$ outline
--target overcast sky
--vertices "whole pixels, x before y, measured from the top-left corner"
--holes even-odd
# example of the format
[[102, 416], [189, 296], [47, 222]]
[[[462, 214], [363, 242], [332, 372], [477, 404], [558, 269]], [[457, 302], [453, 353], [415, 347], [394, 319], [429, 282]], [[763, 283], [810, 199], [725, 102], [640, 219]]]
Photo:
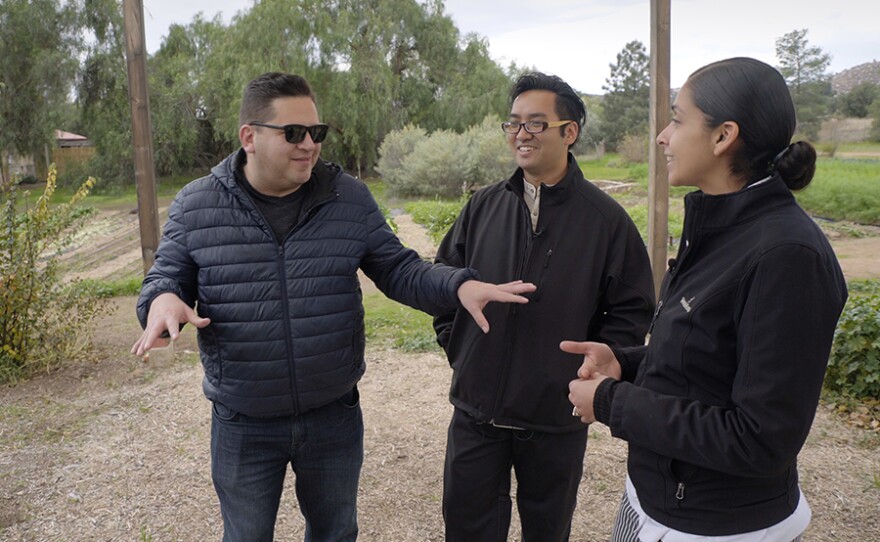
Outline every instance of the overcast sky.
[[[492, 57], [504, 66], [512, 62], [558, 75], [582, 92], [600, 94], [617, 55], [629, 41], [640, 40], [648, 49], [650, 45], [650, 1], [643, 0], [445, 0], [446, 10], [463, 34], [474, 32], [487, 39]], [[678, 88], [692, 71], [710, 62], [734, 56], [751, 56], [776, 66], [775, 39], [794, 30], [807, 28], [807, 41], [833, 56], [829, 70], [833, 73], [863, 63], [880, 59], [880, 0], [671, 0], [671, 85]], [[220, 12], [226, 24], [238, 11], [251, 9], [254, 0], [144, 0], [147, 49], [151, 53], [157, 50], [171, 23], [187, 24], [200, 10], [208, 19]]]

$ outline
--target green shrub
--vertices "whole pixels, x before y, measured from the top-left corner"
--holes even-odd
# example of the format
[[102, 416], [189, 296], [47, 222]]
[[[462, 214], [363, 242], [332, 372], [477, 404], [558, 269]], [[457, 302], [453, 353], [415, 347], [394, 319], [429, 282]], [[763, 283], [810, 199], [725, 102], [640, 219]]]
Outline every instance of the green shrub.
[[427, 135], [422, 129], [410, 126], [388, 134], [380, 149], [380, 158], [377, 168], [392, 193], [397, 196], [414, 197], [454, 197], [471, 192], [475, 189], [508, 177], [516, 166], [500, 127], [500, 120], [494, 116], [487, 116], [483, 122], [470, 128], [463, 134], [443, 130]]
[[407, 203], [405, 209], [412, 217], [415, 222], [426, 228], [429, 235], [436, 244], [440, 242], [453, 224], [467, 200], [464, 195], [458, 200], [453, 201], [431, 200], [420, 200]]
[[647, 163], [649, 156], [649, 143], [647, 135], [643, 134], [629, 134], [624, 136], [618, 147], [620, 156], [625, 160], [627, 164], [632, 164]]
[[418, 143], [411, 154], [404, 158], [402, 166], [402, 175], [406, 181], [390, 186], [397, 195], [421, 197], [429, 196], [455, 197], [468, 190], [469, 184], [469, 170], [470, 162], [467, 157], [470, 149], [468, 136], [442, 130], [433, 133], [426, 139]]
[[842, 314], [835, 332], [833, 346], [825, 381], [826, 389], [851, 397], [867, 399], [880, 397], [880, 294], [876, 293], [877, 287], [869, 287], [866, 294], [861, 292], [859, 287], [854, 290]]
[[424, 129], [411, 125], [407, 125], [403, 129], [393, 131], [387, 134], [379, 149], [380, 156], [376, 169], [382, 176], [384, 181], [393, 193], [404, 194], [408, 191], [412, 180], [406, 177], [403, 167], [404, 160], [411, 154], [418, 144], [427, 139], [427, 133]]
[[871, 295], [880, 296], [880, 280], [860, 279], [862, 280], [852, 280], [847, 283], [848, 289], [850, 295]]
[[490, 115], [485, 118], [482, 123], [469, 128], [465, 135], [468, 144], [467, 155], [469, 173], [462, 192], [466, 193], [509, 177], [516, 167], [516, 163], [508, 146], [504, 134], [500, 128], [501, 121], [498, 117]]
[[[94, 178], [87, 179], [68, 202], [50, 207], [49, 202], [56, 188], [56, 169], [51, 165], [45, 189], [32, 208], [27, 202], [27, 197], [20, 198], [15, 186], [0, 187], [0, 198], [3, 202], [2, 225], [0, 232], [0, 382], [14, 381], [39, 371], [50, 369], [81, 355], [90, 347], [89, 325], [100, 309], [94, 289], [81, 283], [64, 284], [59, 274], [58, 261], [60, 252], [91, 211], [77, 206], [78, 202], [87, 196], [94, 183]], [[25, 200], [23, 213], [19, 208], [20, 199]]]

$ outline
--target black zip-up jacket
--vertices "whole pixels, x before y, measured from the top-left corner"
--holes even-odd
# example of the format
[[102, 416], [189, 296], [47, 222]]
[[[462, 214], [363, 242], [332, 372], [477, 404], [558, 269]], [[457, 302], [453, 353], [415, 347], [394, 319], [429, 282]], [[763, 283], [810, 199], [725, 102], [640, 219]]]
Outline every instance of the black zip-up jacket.
[[435, 318], [435, 330], [454, 371], [450, 395], [451, 403], [483, 422], [548, 432], [567, 432], [585, 429], [578, 418], [571, 416], [572, 407], [567, 398], [569, 381], [575, 378], [583, 357], [564, 353], [558, 348], [561, 340], [592, 340], [618, 345], [642, 344], [653, 311], [654, 299], [652, 276], [645, 245], [631, 219], [619, 203], [586, 180], [574, 158], [570, 154], [568, 172], [559, 184], [541, 187], [539, 221], [533, 233], [528, 208], [523, 199], [523, 173], [519, 168], [510, 179], [482, 189], [473, 195], [440, 245], [437, 262], [476, 269], [483, 280], [502, 283], [520, 279], [538, 285], [527, 305], [491, 304], [484, 310], [493, 331], [484, 335], [463, 310]]
[[594, 402], [597, 419], [609, 426], [613, 435], [629, 442], [628, 470], [645, 513], [666, 526], [688, 533], [717, 536], [748, 532], [772, 526], [792, 514], [800, 500], [796, 459], [810, 429], [815, 414], [836, 324], [847, 297], [846, 283], [830, 245], [816, 224], [802, 211], [780, 177], [775, 176], [768, 181], [725, 195], [690, 194], [686, 196], [684, 235], [677, 258], [669, 263], [648, 347], [615, 350], [624, 372], [621, 383], [608, 379], [598, 387]]
[[318, 162], [304, 190], [308, 190], [299, 222], [280, 245], [270, 227], [234, 175], [244, 151], [238, 151], [213, 168], [211, 174], [186, 185], [173, 201], [153, 266], [145, 278], [137, 308], [141, 324], [145, 325], [150, 303], [159, 294], [172, 291], [212, 323], [197, 332], [205, 374], [203, 388], [206, 396], [237, 412], [256, 417], [296, 415], [328, 403], [350, 391], [365, 371], [364, 311], [357, 270], [362, 269], [388, 297], [435, 315], [458, 307], [457, 290], [461, 283], [476, 276], [472, 271], [432, 265], [399, 243], [366, 186], [331, 163]]

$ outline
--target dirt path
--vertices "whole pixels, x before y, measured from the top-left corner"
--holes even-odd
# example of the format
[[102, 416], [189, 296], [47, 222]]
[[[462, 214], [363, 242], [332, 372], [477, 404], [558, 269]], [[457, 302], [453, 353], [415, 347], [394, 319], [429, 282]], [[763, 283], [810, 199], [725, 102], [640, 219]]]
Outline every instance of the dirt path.
[[[134, 297], [114, 300], [119, 310], [101, 321], [97, 338], [102, 362], [78, 366], [11, 388], [0, 389], [0, 540], [53, 542], [112, 540], [192, 541], [219, 540], [221, 524], [209, 472], [209, 404], [201, 394], [201, 370], [197, 363], [192, 333], [185, 333], [175, 352], [156, 352], [146, 364], [125, 352], [139, 329], [132, 316]], [[369, 368], [361, 386], [366, 429], [366, 453], [359, 504], [362, 541], [442, 541], [440, 504], [445, 432], [451, 409], [446, 397], [450, 371], [439, 354], [406, 355], [371, 344], [367, 353]], [[877, 434], [849, 427], [824, 408], [819, 413], [800, 462], [803, 485], [815, 516], [805, 539], [810, 542], [880, 541], [880, 492], [876, 480], [880, 470], [880, 439]], [[625, 446], [600, 425], [592, 427], [572, 536], [573, 542], [605, 540], [618, 502], [625, 473]], [[278, 540], [302, 540], [303, 527], [289, 479], [279, 517]], [[518, 528], [513, 528], [510, 540], [517, 540]]]
[[[0, 541], [199, 541], [220, 539], [221, 523], [209, 471], [209, 404], [201, 394], [201, 377], [192, 330], [187, 329], [175, 350], [156, 351], [147, 364], [126, 352], [140, 330], [133, 316], [134, 298], [113, 299], [114, 308], [94, 327], [99, 362], [77, 365], [14, 387], [0, 387]], [[452, 409], [447, 400], [450, 370], [439, 354], [408, 355], [371, 343], [367, 351], [368, 371], [360, 386], [366, 426], [366, 454], [359, 497], [361, 540], [382, 542], [443, 541], [440, 501], [446, 426]], [[799, 462], [803, 488], [813, 510], [813, 521], [805, 537], [806, 542], [880, 541], [880, 435], [848, 426], [823, 406]], [[626, 448], [601, 425], [592, 427], [571, 541], [605, 541], [623, 487]], [[877, 275], [880, 238], [833, 242], [849, 277]], [[289, 479], [279, 515], [278, 540], [302, 540], [303, 526]], [[432, 257], [432, 251], [411, 221], [397, 217], [401, 237], [424, 256]], [[509, 540], [518, 539], [518, 528], [514, 525]]]
[[880, 278], [880, 236], [876, 237], [854, 238], [847, 238], [832, 240], [833, 247], [845, 276], [849, 279], [875, 279]]

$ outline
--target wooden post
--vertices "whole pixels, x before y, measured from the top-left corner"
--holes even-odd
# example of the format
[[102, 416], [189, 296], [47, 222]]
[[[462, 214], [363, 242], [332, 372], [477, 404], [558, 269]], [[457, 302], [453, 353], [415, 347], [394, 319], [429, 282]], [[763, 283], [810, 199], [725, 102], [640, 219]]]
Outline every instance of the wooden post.
[[660, 295], [660, 287], [667, 265], [669, 186], [666, 161], [661, 149], [656, 143], [656, 138], [669, 122], [670, 112], [670, 0], [651, 0], [650, 99], [648, 212], [648, 249], [652, 267], [656, 296]]
[[144, 33], [143, 4], [142, 0], [123, 0], [124, 23], [130, 100], [132, 123], [132, 137], [140, 232], [144, 273], [148, 271], [153, 263], [159, 240], [159, 229], [155, 174], [153, 155], [149, 100], [146, 67], [146, 51]]

